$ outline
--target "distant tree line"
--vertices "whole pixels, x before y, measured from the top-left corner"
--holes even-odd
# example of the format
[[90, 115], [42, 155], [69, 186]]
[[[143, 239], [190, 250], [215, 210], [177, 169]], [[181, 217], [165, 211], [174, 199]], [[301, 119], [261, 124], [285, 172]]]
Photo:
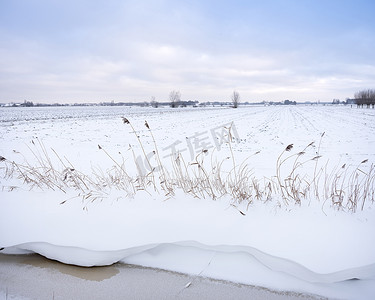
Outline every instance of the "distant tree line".
[[21, 103], [21, 106], [26, 107], [33, 107], [34, 105], [35, 104], [31, 101], [26, 101], [26, 99], [22, 105]]
[[296, 105], [297, 104], [296, 101], [284, 100], [284, 105]]
[[364, 90], [356, 92], [354, 96], [357, 107], [362, 107], [365, 105], [366, 105], [368, 109], [371, 105], [373, 109], [375, 105], [375, 89], [366, 89], [368, 90]]
[[263, 101], [263, 104], [274, 105], [295, 105], [298, 103], [295, 101], [285, 100], [282, 102], [277, 102], [271, 101], [269, 102]]

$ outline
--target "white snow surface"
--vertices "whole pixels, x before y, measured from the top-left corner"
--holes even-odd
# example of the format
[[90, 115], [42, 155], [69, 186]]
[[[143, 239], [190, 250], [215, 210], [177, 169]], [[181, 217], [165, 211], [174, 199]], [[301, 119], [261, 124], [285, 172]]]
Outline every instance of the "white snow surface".
[[[171, 198], [157, 191], [140, 191], [132, 198], [127, 198], [120, 190], [109, 190], [105, 198], [91, 203], [84, 202], [73, 189], [65, 193], [50, 190], [30, 189], [26, 184], [14, 189], [9, 187], [17, 184], [17, 180], [0, 178], [0, 247], [4, 247], [3, 253], [24, 253], [35, 252], [54, 260], [82, 266], [107, 265], [120, 261], [126, 263], [160, 268], [276, 289], [312, 293], [339, 299], [373, 299], [375, 295], [375, 211], [371, 202], [367, 202], [364, 209], [353, 213], [335, 209], [322, 200], [310, 199], [299, 205], [279, 206], [277, 201], [261, 202], [233, 207], [229, 196], [217, 199], [198, 199], [179, 191]], [[268, 177], [274, 174], [277, 157], [287, 145], [293, 143], [296, 148], [302, 149], [312, 141], [318, 142], [323, 132], [325, 133], [320, 152], [332, 168], [340, 164], [357, 165], [367, 158], [370, 165], [375, 159], [375, 110], [339, 106], [299, 106], [257, 107], [189, 109], [103, 107], [25, 108], [0, 108], [0, 155], [11, 161], [21, 162], [34, 159], [29, 149], [32, 140], [37, 137], [47, 148], [52, 147], [62, 157], [67, 157], [77, 169], [87, 173], [93, 167], [108, 168], [114, 163], [97, 148], [98, 143], [116, 158], [116, 153], [129, 154], [128, 143], [140, 151], [134, 136], [120, 118], [126, 116], [137, 130], [146, 147], [153, 146], [142, 123], [147, 119], [163, 155], [168, 156], [167, 147], [177, 141], [186, 158], [191, 153], [185, 138], [205, 137], [206, 147], [212, 149], [217, 146], [210, 135], [216, 128], [234, 122], [239, 138], [233, 149], [236, 158], [239, 162], [254, 153], [260, 151], [251, 162], [254, 175]], [[230, 154], [224, 146], [217, 150], [217, 156], [224, 158]]]

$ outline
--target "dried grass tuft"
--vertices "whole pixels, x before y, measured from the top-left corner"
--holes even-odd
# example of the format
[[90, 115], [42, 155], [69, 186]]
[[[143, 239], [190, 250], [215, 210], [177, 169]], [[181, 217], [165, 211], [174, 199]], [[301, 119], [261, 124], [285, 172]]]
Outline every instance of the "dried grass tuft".
[[[62, 204], [69, 200], [79, 198], [84, 205], [84, 210], [92, 202], [108, 199], [111, 190], [119, 190], [127, 197], [132, 197], [140, 191], [148, 193], [155, 192], [160, 193], [168, 199], [174, 196], [178, 189], [196, 198], [218, 199], [222, 197], [231, 197], [233, 206], [243, 215], [247, 214], [239, 206], [249, 209], [254, 202], [273, 202], [281, 206], [310, 204], [313, 198], [322, 203], [322, 209], [330, 202], [330, 207], [340, 210], [354, 212], [365, 209], [366, 205], [372, 205], [375, 200], [375, 166], [364, 159], [356, 166], [345, 165], [329, 168], [328, 163], [320, 164], [321, 159], [320, 148], [324, 132], [320, 137], [317, 153], [312, 142], [299, 151], [293, 152], [294, 145], [290, 144], [282, 151], [276, 161], [276, 175], [270, 178], [255, 178], [249, 160], [260, 152], [259, 151], [250, 156], [237, 166], [232, 145], [233, 141], [231, 127], [226, 127], [229, 156], [219, 162], [213, 151], [203, 149], [192, 162], [186, 162], [180, 153], [174, 153], [171, 157], [171, 165], [168, 169], [160, 157], [159, 151], [150, 126], [146, 120], [144, 124], [153, 140], [153, 153], [157, 166], [153, 167], [146, 153], [144, 145], [132, 124], [127, 118], [123, 117], [123, 123], [129, 125], [139, 144], [150, 171], [146, 175], [140, 171], [135, 174], [128, 173], [125, 164], [126, 158], [119, 162], [99, 144], [98, 148], [114, 163], [111, 168], [104, 171], [99, 167], [93, 168], [90, 175], [81, 173], [66, 158], [62, 159], [54, 149], [49, 149], [38, 139], [32, 141], [33, 146], [29, 148], [33, 156], [33, 162], [17, 163], [0, 156], [0, 166], [1, 176], [7, 180], [17, 179], [20, 186], [32, 189], [59, 191], [65, 193], [70, 189], [78, 192], [77, 197], [64, 200]], [[134, 164], [141, 169], [133, 148], [130, 144]], [[8, 185], [7, 191], [16, 190], [17, 185]], [[278, 200], [283, 199], [283, 204]]]

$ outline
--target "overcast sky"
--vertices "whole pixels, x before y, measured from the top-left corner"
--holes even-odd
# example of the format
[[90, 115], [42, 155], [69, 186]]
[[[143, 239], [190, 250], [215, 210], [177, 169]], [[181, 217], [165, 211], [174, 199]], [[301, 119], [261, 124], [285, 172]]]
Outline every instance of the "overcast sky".
[[204, 0], [183, 1], [173, 0], [136, 1], [104, 0], [0, 0], [0, 102], [20, 101], [51, 102], [148, 101], [154, 95], [158, 101], [167, 101], [170, 90], [180, 90], [183, 100], [217, 101], [228, 101], [233, 90], [240, 92], [242, 101], [282, 101], [286, 99], [300, 101], [332, 101], [333, 97], [342, 100], [353, 95], [358, 89], [375, 88], [375, 0], [253, 0], [236, 1]]

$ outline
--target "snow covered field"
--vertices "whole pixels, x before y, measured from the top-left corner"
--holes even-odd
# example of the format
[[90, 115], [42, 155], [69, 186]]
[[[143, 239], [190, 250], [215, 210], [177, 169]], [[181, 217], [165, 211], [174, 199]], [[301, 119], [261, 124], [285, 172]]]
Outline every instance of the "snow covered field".
[[[341, 299], [373, 299], [375, 295], [375, 221], [374, 208], [375, 110], [339, 106], [255, 106], [235, 108], [182, 108], [72, 107], [50, 108], [0, 108], [1, 163], [0, 246], [5, 248], [1, 253], [22, 253], [35, 252], [62, 262], [84, 266], [107, 265], [119, 261], [282, 290], [311, 293]], [[52, 182], [49, 189], [42, 181], [25, 183], [22, 167], [27, 163], [39, 173], [52, 165], [56, 170], [50, 171], [51, 177], [60, 175], [61, 187]], [[174, 174], [189, 174], [196, 179], [191, 186], [179, 186], [175, 176], [164, 184], [163, 169]], [[134, 178], [142, 174], [144, 180], [127, 185], [115, 182], [119, 170]], [[82, 190], [73, 188], [75, 180], [82, 179]], [[239, 192], [233, 189], [233, 184], [246, 186]], [[92, 182], [92, 178], [100, 178], [100, 189]], [[216, 175], [220, 174], [225, 184], [220, 186]], [[179, 165], [184, 171], [172, 172]], [[124, 122], [123, 116], [131, 123]], [[154, 140], [158, 150], [156, 154]]]

